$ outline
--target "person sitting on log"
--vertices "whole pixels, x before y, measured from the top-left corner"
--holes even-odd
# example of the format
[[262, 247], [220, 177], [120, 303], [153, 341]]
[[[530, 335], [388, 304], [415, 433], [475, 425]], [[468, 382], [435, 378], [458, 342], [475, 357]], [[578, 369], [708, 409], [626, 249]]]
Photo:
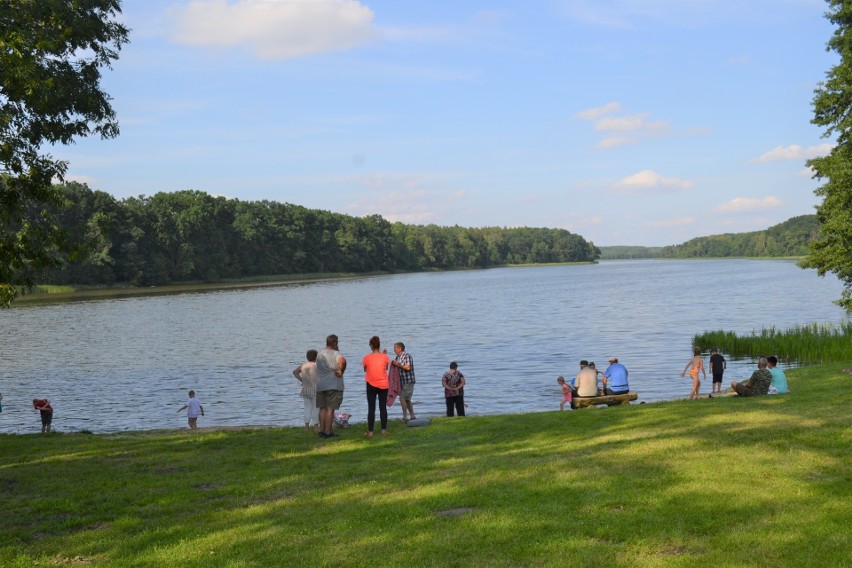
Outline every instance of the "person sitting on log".
[[603, 382], [605, 395], [613, 395], [626, 394], [629, 392], [628, 377], [628, 372], [624, 365], [620, 364], [615, 356], [609, 359], [609, 365], [604, 374]]
[[[575, 379], [576, 393], [572, 396], [581, 398], [586, 397], [594, 397], [598, 396], [597, 373], [592, 363], [580, 370]], [[572, 408], [574, 408], [574, 403], [572, 399]]]

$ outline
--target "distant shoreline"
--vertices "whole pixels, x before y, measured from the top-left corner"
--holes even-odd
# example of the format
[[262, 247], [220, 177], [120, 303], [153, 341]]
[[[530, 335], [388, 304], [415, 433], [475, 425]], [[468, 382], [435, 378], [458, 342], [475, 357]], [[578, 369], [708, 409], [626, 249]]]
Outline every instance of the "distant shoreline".
[[98, 287], [74, 289], [70, 286], [55, 286], [59, 288], [72, 288], [68, 291], [52, 292], [34, 291], [19, 295], [11, 305], [31, 305], [109, 299], [126, 298], [208, 292], [222, 290], [233, 290], [315, 283], [325, 281], [357, 279], [400, 274], [470, 270], [488, 270], [498, 268], [518, 268], [596, 264], [602, 262], [635, 260], [662, 261], [718, 260], [740, 259], [745, 260], [799, 260], [804, 257], [737, 257], [657, 258], [620, 258], [602, 259], [592, 262], [541, 263], [503, 265], [484, 268], [441, 270], [436, 269], [413, 272], [402, 271], [396, 272], [383, 271], [364, 273], [321, 273], [290, 275], [280, 275], [265, 277], [254, 277], [216, 282], [192, 282], [143, 287], [120, 286], [114, 287]]
[[[44, 292], [36, 291], [19, 295], [11, 304], [29, 304], [56, 303], [108, 299], [125, 298], [207, 292], [221, 290], [233, 290], [315, 283], [325, 281], [358, 279], [399, 274], [412, 274], [413, 272], [402, 271], [394, 272], [379, 271], [366, 273], [344, 273], [281, 275], [266, 277], [255, 277], [217, 282], [193, 282], [143, 287], [134, 287], [128, 286], [96, 288], [84, 288], [58, 292]], [[416, 273], [461, 271], [462, 270], [487, 270], [495, 268], [521, 268], [537, 266], [553, 266], [595, 264], [594, 262], [572, 262], [566, 263], [517, 264], [483, 268], [440, 270], [424, 270]]]

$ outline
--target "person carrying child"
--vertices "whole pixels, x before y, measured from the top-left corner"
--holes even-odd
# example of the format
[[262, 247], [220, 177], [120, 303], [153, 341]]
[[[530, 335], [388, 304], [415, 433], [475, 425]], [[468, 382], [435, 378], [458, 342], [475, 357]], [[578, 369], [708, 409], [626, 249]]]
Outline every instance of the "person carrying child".
[[188, 399], [184, 405], [177, 412], [179, 413], [185, 409], [187, 409], [188, 417], [188, 424], [191, 429], [197, 429], [197, 419], [199, 415], [204, 416], [204, 409], [200, 400], [196, 398], [195, 391], [191, 389], [188, 393]]

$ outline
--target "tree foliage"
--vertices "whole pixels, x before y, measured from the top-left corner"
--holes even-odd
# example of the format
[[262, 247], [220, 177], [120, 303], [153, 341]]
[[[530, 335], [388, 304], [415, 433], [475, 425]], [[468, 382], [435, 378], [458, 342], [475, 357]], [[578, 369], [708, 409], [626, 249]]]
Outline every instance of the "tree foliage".
[[827, 45], [827, 50], [836, 52], [841, 60], [826, 73], [826, 80], [817, 87], [813, 101], [814, 113], [813, 123], [825, 128], [824, 137], [835, 137], [837, 143], [829, 155], [812, 159], [807, 162], [815, 173], [815, 178], [826, 182], [814, 192], [823, 199], [817, 210], [817, 215], [820, 225], [820, 237], [811, 246], [807, 257], [802, 266], [808, 268], [816, 268], [820, 275], [830, 272], [835, 273], [844, 284], [844, 291], [838, 303], [848, 310], [852, 310], [852, 2], [845, 0], [828, 0], [829, 8], [826, 17], [837, 27]]
[[64, 179], [67, 165], [44, 151], [46, 145], [72, 143], [76, 138], [93, 134], [110, 139], [119, 133], [109, 96], [100, 87], [101, 69], [110, 67], [127, 38], [128, 30], [114, 19], [120, 12], [120, 0], [0, 0], [0, 306], [7, 306], [16, 293], [14, 284], [30, 285], [40, 270], [55, 263], [62, 253], [74, 252], [63, 246], [62, 234], [50, 211], [63, 199], [51, 182]]
[[801, 215], [762, 231], [724, 234], [695, 238], [678, 245], [663, 247], [659, 256], [666, 258], [736, 257], [769, 257], [802, 256], [807, 253], [809, 245], [817, 239], [819, 234], [819, 226], [815, 215]]
[[597, 260], [600, 250], [580, 236], [561, 229], [535, 228], [473, 228], [394, 224], [377, 215], [356, 217], [289, 204], [266, 201], [249, 202], [213, 196], [192, 190], [128, 198], [120, 201], [102, 191], [93, 191], [84, 184], [70, 182], [57, 187], [62, 202], [51, 213], [67, 236], [68, 243], [81, 253], [72, 260], [65, 260], [44, 272], [42, 283], [106, 286], [118, 283], [146, 286], [182, 282], [310, 273], [358, 273], [489, 267], [513, 263], [547, 263]]
[[619, 246], [600, 247], [601, 259], [680, 258], [760, 257], [779, 257], [806, 256], [810, 243], [819, 237], [819, 224], [815, 215], [801, 215], [762, 231], [722, 234], [695, 238], [680, 244], [663, 247]]

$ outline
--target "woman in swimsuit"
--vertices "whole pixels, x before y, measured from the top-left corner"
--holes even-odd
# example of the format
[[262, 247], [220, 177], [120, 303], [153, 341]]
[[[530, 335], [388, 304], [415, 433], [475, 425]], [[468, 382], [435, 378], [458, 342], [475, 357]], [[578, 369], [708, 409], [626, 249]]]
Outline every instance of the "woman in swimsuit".
[[684, 378], [688, 370], [693, 383], [693, 387], [689, 397], [690, 400], [697, 399], [699, 398], [700, 381], [698, 377], [700, 371], [703, 374], [706, 381], [706, 372], [704, 366], [700, 348], [696, 347], [693, 349], [694, 357], [688, 362], [681, 375]]

